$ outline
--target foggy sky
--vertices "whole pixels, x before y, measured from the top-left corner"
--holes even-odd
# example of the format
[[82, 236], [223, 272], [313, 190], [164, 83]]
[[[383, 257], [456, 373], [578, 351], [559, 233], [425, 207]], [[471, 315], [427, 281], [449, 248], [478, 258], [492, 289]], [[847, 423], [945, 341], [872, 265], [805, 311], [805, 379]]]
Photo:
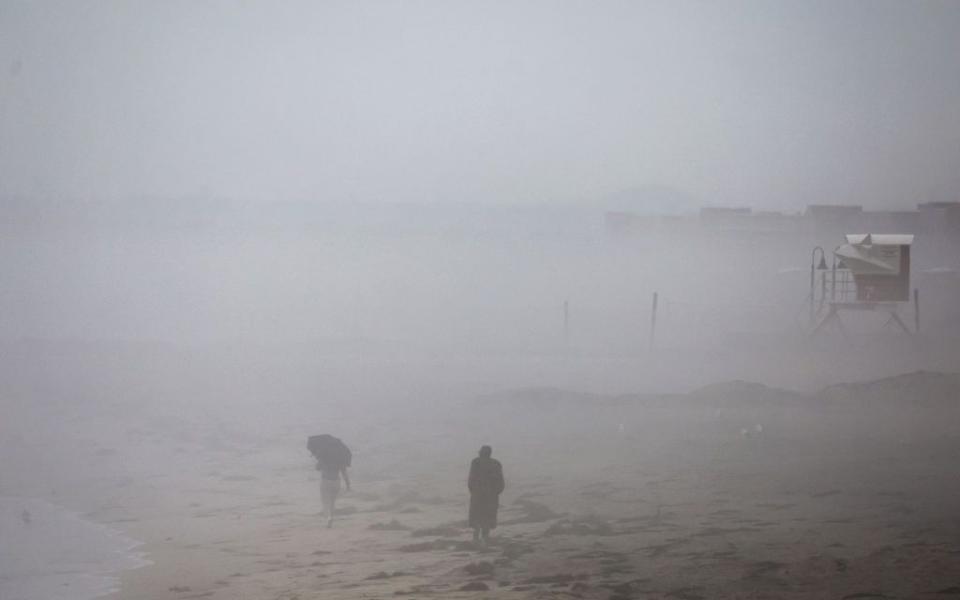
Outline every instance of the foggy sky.
[[694, 195], [703, 201], [793, 210], [808, 202], [857, 202], [869, 207], [912, 206], [918, 201], [956, 199], [960, 178], [960, 2], [940, 2], [612, 2], [22, 2], [0, 2], [0, 194], [84, 198], [199, 195], [262, 200], [541, 202], [588, 202], [633, 186], [663, 185]]

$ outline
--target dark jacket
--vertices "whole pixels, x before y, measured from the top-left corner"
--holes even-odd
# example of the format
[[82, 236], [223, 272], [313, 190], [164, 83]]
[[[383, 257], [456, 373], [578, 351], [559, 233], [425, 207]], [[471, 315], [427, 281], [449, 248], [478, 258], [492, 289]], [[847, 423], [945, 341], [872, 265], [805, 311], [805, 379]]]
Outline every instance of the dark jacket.
[[497, 515], [499, 504], [499, 494], [504, 490], [505, 486], [501, 463], [497, 460], [492, 458], [477, 457], [472, 460], [468, 481], [468, 488], [471, 494], [469, 516], [469, 523], [471, 527], [493, 529], [497, 524]]

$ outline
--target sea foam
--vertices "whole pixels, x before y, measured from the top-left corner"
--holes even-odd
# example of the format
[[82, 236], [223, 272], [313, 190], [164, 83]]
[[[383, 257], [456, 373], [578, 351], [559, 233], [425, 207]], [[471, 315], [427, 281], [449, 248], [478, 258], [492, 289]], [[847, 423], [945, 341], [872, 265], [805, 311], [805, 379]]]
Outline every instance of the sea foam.
[[135, 549], [140, 545], [136, 541], [105, 525], [85, 520], [77, 514], [42, 499], [0, 496], [0, 597], [4, 600], [88, 600], [106, 595], [117, 590], [119, 572], [149, 564]]

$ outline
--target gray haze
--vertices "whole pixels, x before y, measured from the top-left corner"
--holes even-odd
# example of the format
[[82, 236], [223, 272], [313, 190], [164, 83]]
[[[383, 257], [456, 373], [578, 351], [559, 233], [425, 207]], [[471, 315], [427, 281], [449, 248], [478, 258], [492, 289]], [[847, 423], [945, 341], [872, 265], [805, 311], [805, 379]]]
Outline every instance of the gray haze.
[[841, 202], [890, 207], [947, 199], [960, 183], [960, 116], [960, 6], [955, 2], [552, 2], [31, 2], [7, 0], [0, 5], [0, 195], [114, 199], [148, 204], [144, 197], [199, 196], [262, 201], [593, 202], [612, 192], [642, 185], [664, 185], [691, 194], [702, 202], [797, 210], [809, 202]]
[[[924, 287], [926, 333], [940, 335], [939, 348], [898, 352], [889, 341], [873, 349], [889, 353], [882, 362], [860, 352], [855, 363], [803, 349], [810, 247], [834, 248], [844, 230], [756, 231], [748, 236], [717, 230], [646, 233], [622, 244], [605, 229], [605, 210], [692, 215], [702, 205], [721, 204], [795, 212], [812, 203], [862, 204], [868, 209], [914, 209], [919, 202], [959, 198], [960, 6], [955, 3], [427, 3], [7, 2], [0, 7], [0, 199], [1, 340], [213, 344], [210, 359], [244, 346], [254, 364], [270, 353], [261, 344], [292, 345], [374, 368], [488, 385], [557, 384], [589, 389], [683, 389], [733, 377], [806, 388], [847, 378], [920, 368], [950, 368], [960, 323], [957, 281], [942, 275], [928, 288], [925, 271], [960, 269], [956, 231], [917, 238], [912, 285]], [[650, 298], [659, 292], [658, 354], [648, 355]], [[780, 357], [773, 350], [799, 343], [802, 360]]]
[[[812, 1], [776, 2], [384, 2], [0, 1], [0, 546], [0, 596], [5, 600], [64, 600], [169, 598], [448, 597], [488, 579], [491, 599], [570, 594], [587, 600], [770, 597], [897, 598], [958, 591], [960, 418], [960, 2]], [[891, 327], [890, 306], [872, 302], [885, 274], [865, 283], [863, 303], [814, 337], [810, 332], [830, 314], [826, 281], [845, 233], [911, 234], [910, 276], [896, 309], [909, 332]], [[492, 444], [508, 478], [495, 540], [476, 578], [465, 563], [481, 559], [468, 540], [466, 470], [480, 444]], [[354, 450], [353, 483], [330, 530], [317, 520], [320, 489], [304, 440], [323, 431], [343, 438]]]

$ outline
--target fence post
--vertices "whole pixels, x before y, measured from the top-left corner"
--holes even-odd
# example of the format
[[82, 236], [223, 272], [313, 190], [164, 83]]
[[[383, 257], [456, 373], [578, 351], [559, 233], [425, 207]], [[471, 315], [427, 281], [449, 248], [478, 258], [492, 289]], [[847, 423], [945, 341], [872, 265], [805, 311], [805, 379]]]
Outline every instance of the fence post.
[[651, 321], [650, 329], [649, 342], [649, 347], [651, 350], [654, 348], [655, 334], [657, 311], [658, 301], [658, 293], [654, 291], [652, 300]]
[[915, 333], [920, 333], [920, 319], [919, 296], [919, 289], [915, 287], [913, 297], [914, 295], [914, 307]]

